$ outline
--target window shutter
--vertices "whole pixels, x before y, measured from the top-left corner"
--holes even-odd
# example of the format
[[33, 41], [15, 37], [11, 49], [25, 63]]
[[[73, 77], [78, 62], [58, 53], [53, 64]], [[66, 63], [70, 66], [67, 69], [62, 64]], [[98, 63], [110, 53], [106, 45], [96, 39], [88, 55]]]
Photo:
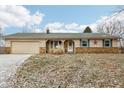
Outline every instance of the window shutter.
[[88, 47], [90, 47], [90, 40], [88, 38]]
[[111, 46], [112, 48], [112, 38], [110, 41]]
[[103, 48], [104, 46], [104, 38], [102, 42], [103, 42]]
[[81, 38], [80, 40], [80, 48], [81, 46]]

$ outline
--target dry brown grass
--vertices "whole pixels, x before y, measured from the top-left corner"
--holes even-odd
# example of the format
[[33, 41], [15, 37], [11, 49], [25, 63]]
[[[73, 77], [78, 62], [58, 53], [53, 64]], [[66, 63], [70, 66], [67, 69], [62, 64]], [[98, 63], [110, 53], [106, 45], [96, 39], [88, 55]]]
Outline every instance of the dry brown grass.
[[55, 55], [50, 55], [46, 54], [48, 55], [38, 55], [30, 57], [26, 62], [26, 63], [19, 67], [16, 73], [15, 77], [10, 78], [8, 82], [10, 85], [10, 87], [48, 87], [64, 87], [62, 88], [69, 87], [76, 87], [74, 88], [83, 87], [124, 87], [124, 54], [75, 54]]

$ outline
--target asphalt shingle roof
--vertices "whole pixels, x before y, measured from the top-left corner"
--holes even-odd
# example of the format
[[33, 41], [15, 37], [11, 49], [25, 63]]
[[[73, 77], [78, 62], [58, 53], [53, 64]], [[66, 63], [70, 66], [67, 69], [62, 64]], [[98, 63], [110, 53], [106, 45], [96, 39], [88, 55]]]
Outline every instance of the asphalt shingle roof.
[[48, 33], [50, 34], [44, 33], [16, 33], [14, 34], [13, 34], [5, 36], [5, 39], [33, 39], [31, 38], [36, 39], [82, 39], [80, 38], [85, 39], [95, 39], [93, 38], [98, 39], [105, 39], [103, 38], [115, 39], [119, 38], [119, 37], [106, 34], [102, 33]]

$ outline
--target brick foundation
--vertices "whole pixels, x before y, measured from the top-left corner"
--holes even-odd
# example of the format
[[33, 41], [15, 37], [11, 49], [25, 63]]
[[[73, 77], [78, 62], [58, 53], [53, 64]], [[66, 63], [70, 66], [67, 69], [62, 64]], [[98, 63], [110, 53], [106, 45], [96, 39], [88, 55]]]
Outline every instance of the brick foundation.
[[46, 49], [44, 48], [40, 48], [40, 54], [42, 54], [46, 53]]
[[5, 47], [5, 54], [10, 54], [11, 52], [11, 47]]
[[92, 47], [88, 48], [84, 48], [78, 47], [76, 48], [75, 49], [75, 53], [121, 53], [121, 52], [120, 48], [113, 48], [115, 47], [109, 48], [98, 47], [94, 47], [90, 48]]
[[124, 53], [124, 47], [122, 48], [121, 49], [121, 53]]
[[[111, 47], [113, 48], [106, 48], [100, 47], [96, 47], [84, 48], [79, 47], [75, 48], [75, 53], [121, 53], [121, 49], [119, 48]], [[11, 47], [5, 47], [5, 54], [11, 54]], [[41, 46], [40, 50], [40, 54], [42, 54], [46, 53], [46, 48], [42, 48]]]

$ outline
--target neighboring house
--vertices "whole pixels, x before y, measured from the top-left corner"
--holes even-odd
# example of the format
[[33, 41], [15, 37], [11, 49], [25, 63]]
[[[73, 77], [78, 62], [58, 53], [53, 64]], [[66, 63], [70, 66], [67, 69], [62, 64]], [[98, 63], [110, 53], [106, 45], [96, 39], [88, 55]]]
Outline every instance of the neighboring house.
[[48, 33], [18, 33], [10, 35], [5, 36], [5, 45], [6, 53], [30, 53], [37, 54], [48, 53], [52, 53], [53, 49], [62, 49], [64, 53], [119, 53], [120, 50], [118, 46], [119, 41], [119, 37], [113, 36], [107, 34], [99, 33], [52, 33], [46, 32]]

